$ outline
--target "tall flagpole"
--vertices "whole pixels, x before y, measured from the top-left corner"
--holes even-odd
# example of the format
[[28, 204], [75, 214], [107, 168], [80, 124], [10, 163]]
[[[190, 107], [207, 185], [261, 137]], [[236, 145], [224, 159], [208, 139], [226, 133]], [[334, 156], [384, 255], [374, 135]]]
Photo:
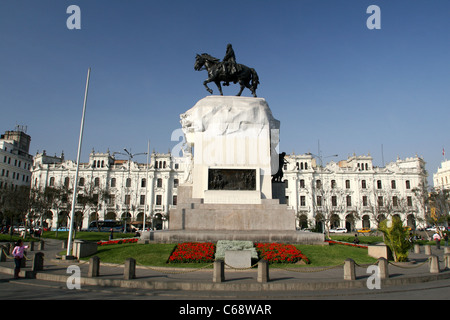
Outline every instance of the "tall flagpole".
[[77, 198], [77, 193], [78, 179], [81, 151], [82, 142], [84, 126], [85, 115], [89, 84], [90, 74], [91, 68], [88, 68], [84, 100], [83, 107], [82, 117], [80, 131], [77, 156], [77, 164], [75, 177], [71, 211], [70, 222], [70, 226], [68, 239], [67, 252], [67, 257], [72, 257], [72, 242], [74, 222], [75, 210], [75, 205]]

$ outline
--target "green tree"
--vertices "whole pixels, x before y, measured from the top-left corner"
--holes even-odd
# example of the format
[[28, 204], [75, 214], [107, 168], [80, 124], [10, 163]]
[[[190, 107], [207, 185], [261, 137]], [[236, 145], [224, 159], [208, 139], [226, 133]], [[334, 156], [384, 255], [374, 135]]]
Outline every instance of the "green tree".
[[411, 244], [409, 241], [409, 232], [403, 225], [401, 219], [396, 216], [393, 216], [391, 221], [385, 220], [380, 222], [378, 230], [382, 232], [384, 236], [384, 241], [387, 246], [391, 249], [395, 262], [403, 262], [408, 261], [409, 248], [411, 248]]

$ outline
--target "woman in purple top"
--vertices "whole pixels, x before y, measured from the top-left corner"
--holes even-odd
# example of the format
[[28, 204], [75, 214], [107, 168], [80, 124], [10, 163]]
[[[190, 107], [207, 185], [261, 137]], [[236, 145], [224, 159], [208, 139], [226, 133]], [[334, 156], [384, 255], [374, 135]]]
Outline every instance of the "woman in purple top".
[[16, 244], [12, 252], [13, 257], [14, 255], [15, 266], [14, 273], [14, 277], [15, 279], [19, 278], [20, 269], [22, 261], [22, 260], [24, 257], [24, 251], [29, 247], [23, 245], [23, 241], [20, 239], [19, 239]]

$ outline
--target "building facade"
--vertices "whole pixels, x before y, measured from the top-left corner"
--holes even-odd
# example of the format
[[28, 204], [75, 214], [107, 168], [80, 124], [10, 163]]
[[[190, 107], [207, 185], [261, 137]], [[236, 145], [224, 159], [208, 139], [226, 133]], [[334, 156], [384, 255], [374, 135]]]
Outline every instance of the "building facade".
[[361, 228], [376, 229], [380, 221], [395, 215], [399, 217], [409, 226], [414, 229], [420, 223], [424, 222], [426, 209], [424, 199], [427, 193], [427, 174], [423, 159], [416, 157], [396, 161], [388, 164], [384, 167], [374, 167], [372, 156], [353, 156], [338, 162], [331, 162], [324, 166], [318, 165], [312, 154], [290, 155], [287, 159], [289, 163], [285, 165], [284, 180], [286, 184], [286, 202], [295, 212], [299, 229], [312, 228], [322, 232], [327, 228], [341, 227], [351, 231]]
[[22, 126], [17, 126], [15, 130], [7, 131], [0, 136], [0, 189], [5, 189], [10, 188], [15, 189], [19, 186], [29, 186], [31, 181], [31, 169], [33, 162], [33, 157], [29, 154], [29, 150], [31, 138], [26, 132], [26, 128]]
[[446, 160], [441, 163], [441, 166], [433, 176], [433, 180], [434, 188], [437, 190], [441, 190], [450, 189], [450, 161]]
[[[129, 160], [118, 160], [109, 151], [105, 153], [97, 153], [92, 151], [89, 157], [89, 162], [80, 164], [78, 180], [77, 202], [75, 208], [75, 217], [77, 228], [86, 229], [92, 221], [101, 220], [121, 220], [138, 227], [142, 227], [144, 214], [146, 218], [146, 227], [157, 229], [167, 229], [169, 225], [169, 210], [177, 204], [177, 190], [179, 183], [184, 181], [185, 164], [183, 158], [173, 158], [170, 153], [164, 154], [152, 153], [149, 161], [149, 165]], [[48, 187], [63, 191], [62, 196], [53, 203], [51, 208], [40, 217], [43, 226], [50, 227], [54, 229], [68, 227], [72, 197], [71, 193], [74, 188], [76, 169], [76, 162], [69, 160], [65, 160], [63, 155], [59, 157], [49, 157], [44, 153], [35, 156], [32, 172], [32, 187], [42, 190]]]
[[[296, 228], [301, 229], [315, 229], [320, 232], [333, 227], [345, 227], [349, 231], [361, 228], [377, 228], [379, 221], [397, 215], [407, 224], [413, 228], [419, 225], [425, 217], [425, 206], [422, 199], [427, 187], [425, 162], [418, 156], [390, 163], [383, 167], [374, 167], [371, 156], [353, 156], [338, 162], [331, 162], [323, 166], [317, 164], [313, 154], [291, 155], [286, 156], [288, 162], [284, 168], [283, 182], [285, 187], [286, 203], [292, 210], [296, 217]], [[170, 209], [176, 208], [178, 187], [189, 179], [191, 162], [189, 158], [175, 157], [170, 154], [151, 153], [149, 165], [129, 160], [117, 160], [110, 152], [98, 153], [92, 151], [88, 163], [80, 164], [78, 184], [78, 198], [91, 196], [97, 200], [87, 205], [79, 200], [75, 206], [77, 227], [87, 228], [90, 222], [97, 220], [124, 220], [138, 227], [146, 216], [146, 226], [156, 229], [170, 229]], [[50, 157], [44, 153], [36, 155], [32, 171], [32, 187], [43, 189], [47, 187], [73, 190], [76, 168], [76, 163], [62, 157]], [[70, 197], [66, 196], [65, 202], [56, 203], [41, 218], [43, 225], [54, 228], [68, 226], [69, 207]]]

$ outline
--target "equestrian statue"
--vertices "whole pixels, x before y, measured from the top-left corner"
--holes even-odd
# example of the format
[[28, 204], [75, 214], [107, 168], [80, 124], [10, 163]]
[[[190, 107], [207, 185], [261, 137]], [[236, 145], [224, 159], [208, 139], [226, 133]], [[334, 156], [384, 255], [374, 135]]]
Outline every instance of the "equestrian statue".
[[211, 82], [214, 82], [218, 88], [221, 95], [223, 96], [221, 84], [222, 81], [224, 86], [228, 86], [231, 82], [240, 84], [240, 90], [237, 96], [241, 95], [245, 87], [249, 89], [254, 97], [257, 97], [256, 90], [259, 83], [259, 77], [254, 69], [241, 64], [237, 64], [234, 51], [231, 44], [228, 44], [226, 54], [223, 61], [206, 53], [196, 55], [196, 59], [194, 67], [195, 71], [207, 70], [208, 74], [208, 79], [203, 82], [203, 84], [211, 95], [214, 92], [206, 85]]

